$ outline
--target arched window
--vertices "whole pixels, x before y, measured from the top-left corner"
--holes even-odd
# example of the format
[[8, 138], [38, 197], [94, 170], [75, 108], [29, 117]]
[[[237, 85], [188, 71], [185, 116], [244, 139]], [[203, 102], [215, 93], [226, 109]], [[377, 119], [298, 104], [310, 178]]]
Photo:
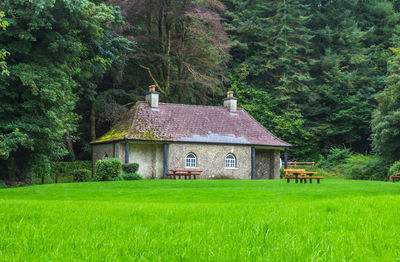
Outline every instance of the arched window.
[[225, 168], [236, 168], [236, 159], [234, 155], [230, 153], [230, 154], [227, 155], [225, 159]]
[[185, 163], [185, 167], [188, 168], [193, 168], [197, 167], [197, 159], [195, 154], [193, 153], [189, 153], [186, 157]]

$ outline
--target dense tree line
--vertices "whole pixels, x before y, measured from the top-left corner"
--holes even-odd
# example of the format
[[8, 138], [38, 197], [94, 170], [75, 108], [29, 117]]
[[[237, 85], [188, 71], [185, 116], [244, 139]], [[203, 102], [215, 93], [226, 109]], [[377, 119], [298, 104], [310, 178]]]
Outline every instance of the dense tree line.
[[233, 90], [239, 99], [239, 105], [247, 110], [268, 129], [295, 146], [290, 151], [290, 158], [298, 160], [316, 160], [334, 147], [346, 147], [361, 153], [373, 152], [394, 160], [400, 158], [400, 130], [398, 122], [399, 42], [400, 1], [394, 0], [321, 0], [317, 1], [295, 0], [182, 0], [75, 0], [34, 0], [5, 0], [0, 3], [0, 158], [2, 177], [13, 176], [22, 179], [34, 163], [40, 161], [86, 159], [90, 158], [90, 141], [103, 134], [138, 100], [143, 100], [148, 84], [156, 84], [164, 102], [206, 104], [220, 104], [227, 89]]

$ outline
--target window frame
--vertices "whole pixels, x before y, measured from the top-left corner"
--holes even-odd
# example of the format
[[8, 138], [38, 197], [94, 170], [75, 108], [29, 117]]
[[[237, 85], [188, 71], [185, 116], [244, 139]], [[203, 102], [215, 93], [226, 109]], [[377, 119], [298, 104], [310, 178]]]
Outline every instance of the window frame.
[[[237, 169], [237, 161], [236, 156], [232, 153], [228, 153], [225, 157], [224, 166], [225, 164], [225, 169]], [[231, 158], [227, 159], [229, 158], [227, 157], [233, 157]], [[232, 163], [233, 161], [233, 165], [232, 167]]]
[[[187, 154], [185, 158], [185, 168], [197, 168], [197, 155], [195, 153], [191, 152]], [[194, 166], [190, 165], [194, 162]], [[188, 159], [190, 164], [189, 166], [188, 164]], [[189, 160], [189, 156], [192, 156], [194, 157], [190, 157], [190, 158]]]

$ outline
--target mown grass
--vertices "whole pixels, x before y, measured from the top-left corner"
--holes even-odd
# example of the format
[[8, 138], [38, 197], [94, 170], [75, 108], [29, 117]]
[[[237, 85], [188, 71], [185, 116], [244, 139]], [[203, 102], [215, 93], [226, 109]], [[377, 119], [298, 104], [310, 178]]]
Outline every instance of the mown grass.
[[6, 261], [400, 261], [400, 251], [398, 247], [400, 237], [400, 183], [357, 181], [337, 179], [327, 179], [320, 184], [286, 184], [283, 180], [275, 181], [172, 181], [154, 180], [45, 185], [0, 190], [0, 261]]

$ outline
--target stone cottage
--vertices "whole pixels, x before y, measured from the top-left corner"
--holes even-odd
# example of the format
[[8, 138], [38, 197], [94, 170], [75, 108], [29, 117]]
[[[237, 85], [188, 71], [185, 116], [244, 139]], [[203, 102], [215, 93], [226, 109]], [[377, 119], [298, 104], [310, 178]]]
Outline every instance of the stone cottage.
[[237, 98], [233, 97], [233, 92], [228, 92], [227, 98], [224, 99], [224, 106], [209, 106], [159, 103], [159, 96], [153, 85], [146, 97], [146, 102], [137, 102], [120, 122], [115, 125], [107, 134], [92, 142], [92, 161], [94, 162], [105, 157], [114, 157], [119, 158], [125, 163], [139, 163], [139, 173], [146, 178], [164, 178], [169, 169], [199, 169], [204, 171], [200, 177], [204, 179], [218, 177], [240, 179], [279, 179], [280, 153], [291, 145], [279, 139], [267, 130], [243, 109], [237, 107]]

